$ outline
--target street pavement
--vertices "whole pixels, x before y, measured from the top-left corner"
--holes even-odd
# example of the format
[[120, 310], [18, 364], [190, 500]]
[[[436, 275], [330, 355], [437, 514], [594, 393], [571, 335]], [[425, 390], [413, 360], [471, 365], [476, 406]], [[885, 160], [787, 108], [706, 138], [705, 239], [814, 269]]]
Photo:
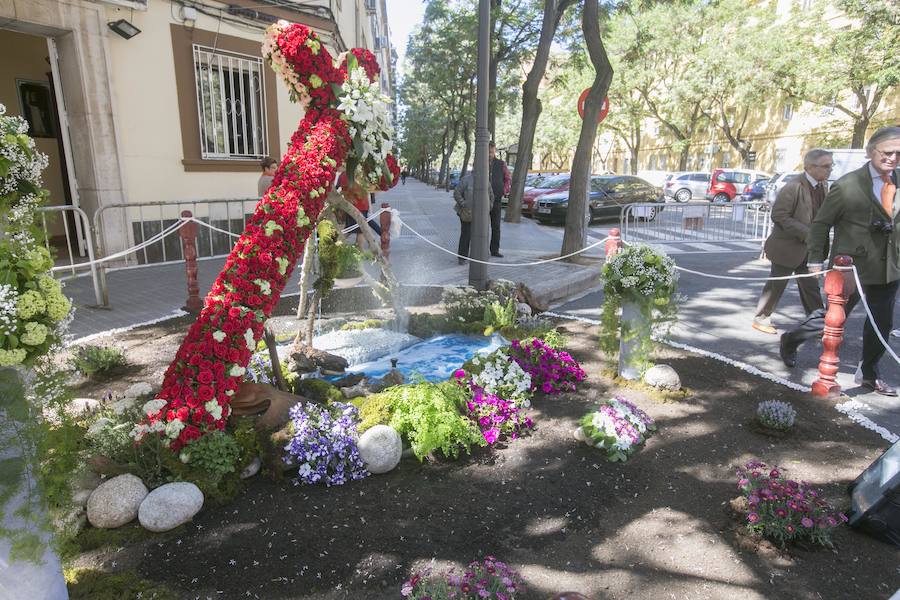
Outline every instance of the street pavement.
[[[682, 272], [678, 291], [685, 296], [672, 340], [741, 361], [773, 375], [807, 386], [815, 379], [821, 344], [810, 343], [801, 349], [797, 367], [788, 370], [778, 356], [778, 337], [764, 334], [750, 328], [762, 282], [720, 281]], [[563, 227], [543, 225], [523, 217], [521, 224], [502, 223], [501, 258], [491, 258], [487, 278], [522, 281], [547, 302], [557, 301], [555, 312], [597, 320], [603, 295], [597, 286], [603, 244], [583, 254], [593, 260], [581, 265], [559, 262], [530, 264], [559, 254], [563, 235]], [[458, 265], [455, 253], [460, 226], [453, 209], [452, 194], [423, 184], [411, 178], [406, 183], [376, 196], [376, 203], [389, 202], [407, 226], [398, 238], [392, 240], [390, 262], [401, 283], [433, 285], [467, 284], [469, 267]], [[108, 275], [111, 308], [94, 308], [92, 285], [88, 276], [68, 281], [65, 292], [73, 298], [77, 309], [69, 332], [76, 338], [169, 316], [182, 307], [187, 294], [183, 264], [111, 270]], [[633, 231], [632, 239], [669, 240], [660, 246], [683, 267], [707, 273], [757, 277], [768, 276], [769, 262], [759, 259], [759, 241], [751, 241], [753, 229], [736, 230], [733, 223], [708, 219], [704, 229], [697, 232], [678, 231], [669, 208], [640, 231]], [[839, 381], [846, 394], [868, 406], [861, 413], [895, 433], [900, 433], [900, 401], [865, 392], [851, 381], [861, 349], [862, 309], [858, 306], [847, 322]], [[795, 284], [790, 283], [773, 321], [782, 331], [803, 316]], [[209, 290], [225, 259], [216, 258], [199, 261], [200, 294]], [[881, 362], [881, 375], [891, 384], [900, 385], [900, 369], [888, 355]], [[589, 227], [589, 242], [601, 241], [618, 222], [604, 222]], [[284, 293], [296, 292], [299, 274], [296, 270]], [[421, 240], [412, 230], [429, 240], [434, 246]]]

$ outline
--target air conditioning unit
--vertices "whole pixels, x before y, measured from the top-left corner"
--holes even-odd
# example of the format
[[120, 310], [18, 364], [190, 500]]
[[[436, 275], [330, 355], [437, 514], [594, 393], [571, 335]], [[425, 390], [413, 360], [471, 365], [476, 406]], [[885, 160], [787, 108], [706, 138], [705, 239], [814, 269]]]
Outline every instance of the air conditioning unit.
[[376, 2], [378, 0], [365, 0], [365, 8], [368, 14], [373, 14], [377, 12]]

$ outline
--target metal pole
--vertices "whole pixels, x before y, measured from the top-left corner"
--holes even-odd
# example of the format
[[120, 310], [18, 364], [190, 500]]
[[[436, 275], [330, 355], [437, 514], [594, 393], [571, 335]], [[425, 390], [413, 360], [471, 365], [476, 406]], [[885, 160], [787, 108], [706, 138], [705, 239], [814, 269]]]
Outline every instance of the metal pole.
[[[488, 256], [488, 244], [489, 202], [488, 191], [489, 179], [488, 144], [490, 137], [488, 126], [488, 111], [490, 44], [490, 0], [479, 0], [478, 67], [477, 77], [476, 118], [474, 170], [475, 198], [473, 214], [470, 256], [477, 260], [486, 261]], [[469, 284], [479, 290], [484, 290], [487, 286], [487, 265], [482, 262], [469, 261]]]

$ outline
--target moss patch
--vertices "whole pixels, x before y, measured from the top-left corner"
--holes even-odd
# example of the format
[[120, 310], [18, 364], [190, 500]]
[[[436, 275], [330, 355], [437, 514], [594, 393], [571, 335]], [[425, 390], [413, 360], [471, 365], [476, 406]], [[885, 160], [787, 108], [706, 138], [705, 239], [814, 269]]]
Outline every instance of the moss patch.
[[683, 401], [694, 394], [689, 388], [683, 388], [677, 391], [665, 390], [649, 385], [639, 380], [631, 380], [620, 377], [614, 370], [604, 370], [601, 374], [605, 377], [612, 380], [615, 385], [641, 391], [654, 401], [662, 403], [679, 402]]
[[345, 400], [342, 392], [334, 385], [324, 380], [315, 378], [296, 380], [293, 392], [317, 403], [330, 404], [334, 402], [344, 402]]
[[120, 600], [126, 598], [135, 598], [159, 600], [178, 600], [179, 596], [166, 586], [144, 579], [132, 572], [108, 573], [93, 569], [75, 568], [64, 570], [70, 600]]

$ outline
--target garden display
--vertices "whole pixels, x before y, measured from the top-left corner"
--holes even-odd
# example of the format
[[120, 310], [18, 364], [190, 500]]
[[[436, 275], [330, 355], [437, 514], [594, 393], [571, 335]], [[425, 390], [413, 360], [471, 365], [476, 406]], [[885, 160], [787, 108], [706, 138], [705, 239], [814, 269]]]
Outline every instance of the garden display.
[[790, 403], [783, 402], [775, 400], [767, 400], [759, 403], [756, 413], [756, 419], [763, 427], [777, 431], [787, 431], [793, 427], [796, 419], [796, 411]]
[[578, 363], [567, 352], [553, 348], [544, 341], [536, 337], [529, 340], [515, 340], [511, 342], [510, 356], [530, 377], [531, 391], [539, 390], [545, 394], [552, 395], [564, 392], [576, 392], [576, 385], [585, 379], [585, 374]]
[[357, 447], [356, 419], [357, 409], [351, 405], [335, 403], [326, 408], [312, 403], [297, 403], [290, 411], [293, 434], [291, 441], [285, 448], [288, 455], [285, 460], [290, 460], [297, 466], [298, 482], [307, 484], [324, 483], [328, 486], [342, 485], [352, 480], [362, 479], [368, 475]]
[[465, 569], [458, 573], [452, 569], [438, 574], [433, 574], [429, 568], [414, 574], [401, 586], [401, 597], [413, 600], [516, 600], [525, 590], [525, 584], [520, 574], [493, 556], [487, 556], [484, 560], [470, 562]]
[[611, 462], [619, 461], [624, 462], [635, 453], [638, 448], [657, 429], [654, 420], [631, 402], [620, 396], [602, 402], [598, 408], [584, 416], [581, 421], [581, 426], [576, 432], [576, 438], [599, 449], [606, 451], [606, 458]]

